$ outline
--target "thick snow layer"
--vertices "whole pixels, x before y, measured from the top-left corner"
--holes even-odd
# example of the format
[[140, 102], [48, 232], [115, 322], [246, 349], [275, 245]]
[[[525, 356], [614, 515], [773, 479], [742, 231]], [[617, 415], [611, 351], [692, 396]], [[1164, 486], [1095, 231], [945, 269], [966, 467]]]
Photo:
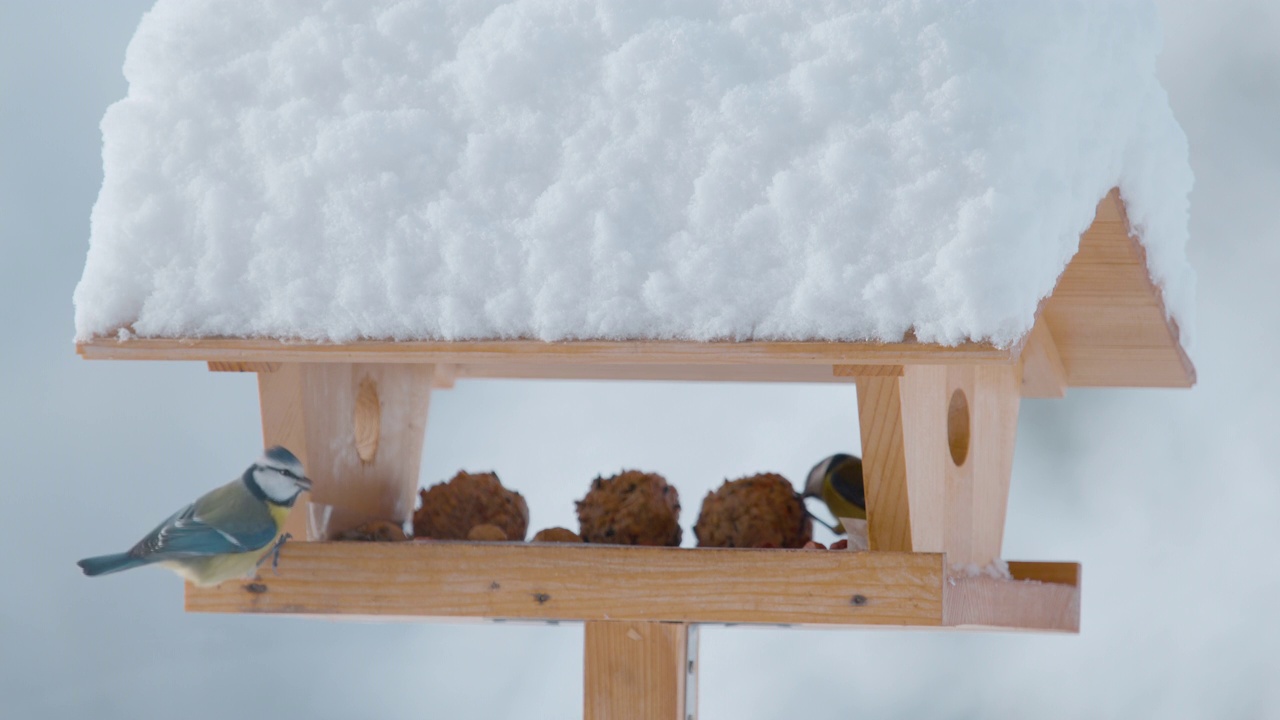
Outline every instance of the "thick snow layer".
[[112, 334], [125, 325], [141, 336], [271, 336], [330, 340], [499, 337], [574, 338], [900, 339], [911, 328], [924, 341], [1015, 340], [1027, 331], [1107, 190], [1119, 184], [1172, 316], [1189, 332], [1194, 279], [1185, 258], [1190, 173], [1186, 142], [1155, 76], [1160, 28], [1151, 2], [1030, 2], [735, 0], [441, 0], [292, 2], [161, 0], [139, 26], [124, 63], [130, 91], [102, 119], [105, 179], [92, 218], [89, 255], [75, 298], [77, 337]]

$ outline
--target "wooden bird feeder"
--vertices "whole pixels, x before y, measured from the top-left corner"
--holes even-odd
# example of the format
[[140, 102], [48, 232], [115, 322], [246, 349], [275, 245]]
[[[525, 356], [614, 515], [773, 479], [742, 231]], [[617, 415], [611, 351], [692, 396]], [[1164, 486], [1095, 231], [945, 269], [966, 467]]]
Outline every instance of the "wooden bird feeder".
[[[701, 623], [978, 628], [1078, 632], [1080, 609], [1080, 565], [1061, 562], [1009, 562], [1011, 581], [956, 570], [998, 561], [1001, 550], [1020, 399], [1062, 397], [1068, 387], [1190, 387], [1196, 375], [1149, 274], [1143, 248], [1133, 237], [1117, 190], [1098, 204], [1096, 216], [1025, 339], [1010, 349], [973, 342], [952, 347], [915, 342], [545, 342], [535, 341], [314, 343], [243, 339], [96, 339], [77, 345], [86, 359], [202, 361], [213, 371], [257, 372], [265, 445], [283, 444], [298, 454], [315, 480], [314, 500], [335, 507], [329, 529], [340, 531], [373, 519], [409, 519], [413, 511], [430, 394], [463, 378], [521, 378], [856, 383], [868, 507], [869, 552], [615, 547], [509, 543], [287, 543], [277, 575], [203, 590], [187, 587], [188, 611], [334, 616], [516, 619], [585, 622], [586, 718], [685, 718], [694, 711], [697, 625]], [[293, 536], [305, 538], [306, 506], [291, 516]]]

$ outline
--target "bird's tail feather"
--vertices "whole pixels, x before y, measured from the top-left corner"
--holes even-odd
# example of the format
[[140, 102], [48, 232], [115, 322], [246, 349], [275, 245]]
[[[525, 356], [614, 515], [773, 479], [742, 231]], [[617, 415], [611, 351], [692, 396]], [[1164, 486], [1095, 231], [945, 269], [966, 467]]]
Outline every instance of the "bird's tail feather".
[[93, 576], [118, 572], [142, 565], [147, 564], [148, 560], [126, 553], [113, 554], [88, 558], [78, 561], [78, 565], [87, 576]]

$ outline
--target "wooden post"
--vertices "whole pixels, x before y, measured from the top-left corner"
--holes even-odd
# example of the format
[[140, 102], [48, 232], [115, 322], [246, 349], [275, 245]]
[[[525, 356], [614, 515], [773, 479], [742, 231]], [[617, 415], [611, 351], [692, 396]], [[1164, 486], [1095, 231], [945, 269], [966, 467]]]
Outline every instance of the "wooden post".
[[857, 377], [857, 384], [867, 502], [869, 542], [872, 550], [945, 552], [951, 566], [975, 564], [981, 567], [1000, 557], [1021, 390], [1020, 366], [1012, 365], [905, 366], [901, 376]]
[[371, 520], [409, 521], [414, 507], [433, 371], [431, 364], [283, 363], [272, 372], [259, 372], [259, 388], [265, 445], [283, 444], [299, 457], [315, 485], [311, 497], [300, 501], [285, 530], [305, 539], [309, 500], [334, 506], [328, 525], [329, 533], [340, 532]]
[[590, 621], [585, 626], [584, 687], [586, 720], [693, 720], [696, 716], [696, 627], [686, 623]]

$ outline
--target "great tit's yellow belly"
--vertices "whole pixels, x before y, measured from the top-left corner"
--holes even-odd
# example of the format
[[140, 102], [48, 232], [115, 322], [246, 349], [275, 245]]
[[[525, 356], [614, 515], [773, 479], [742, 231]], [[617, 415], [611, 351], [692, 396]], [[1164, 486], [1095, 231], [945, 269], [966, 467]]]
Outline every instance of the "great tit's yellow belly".
[[290, 508], [269, 503], [269, 510], [277, 528], [275, 538], [262, 549], [241, 553], [231, 553], [201, 557], [166, 561], [161, 564], [177, 573], [196, 586], [205, 587], [213, 586], [229, 580], [242, 579], [252, 575], [265, 555], [274, 548], [282, 533]]
[[843, 497], [832, 485], [829, 479], [823, 482], [822, 491], [822, 499], [836, 518], [843, 518], [866, 519], [866, 511]]

